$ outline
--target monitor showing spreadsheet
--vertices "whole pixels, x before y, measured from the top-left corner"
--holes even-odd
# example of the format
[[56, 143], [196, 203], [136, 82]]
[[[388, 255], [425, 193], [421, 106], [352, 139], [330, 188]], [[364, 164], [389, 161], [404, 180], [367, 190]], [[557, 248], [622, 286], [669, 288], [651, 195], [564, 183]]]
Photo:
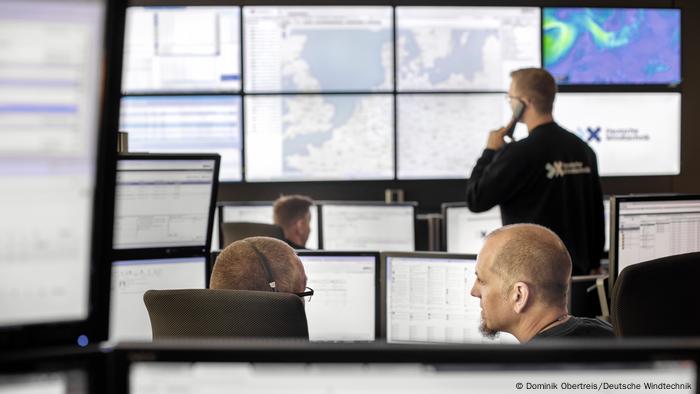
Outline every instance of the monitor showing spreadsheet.
[[322, 245], [324, 250], [371, 251], [415, 251], [415, 206], [411, 204], [393, 204], [338, 203], [321, 203], [321, 225]]

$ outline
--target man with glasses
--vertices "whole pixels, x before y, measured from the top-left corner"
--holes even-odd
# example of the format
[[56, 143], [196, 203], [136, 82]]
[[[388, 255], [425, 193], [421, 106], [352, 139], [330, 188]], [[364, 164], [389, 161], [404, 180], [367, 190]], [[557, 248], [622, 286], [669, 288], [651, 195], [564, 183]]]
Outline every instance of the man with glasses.
[[279, 240], [267, 237], [252, 237], [234, 242], [225, 248], [219, 255], [213, 268], [209, 288], [217, 289], [267, 291], [292, 293], [297, 295], [308, 302], [313, 294], [313, 290], [306, 287], [307, 279], [303, 265], [293, 249], [284, 242]]
[[499, 204], [504, 225], [519, 223], [535, 223], [551, 229], [563, 240], [573, 260], [573, 275], [584, 275], [599, 272], [604, 243], [604, 223], [603, 198], [598, 172], [596, 154], [586, 143], [554, 122], [552, 114], [554, 100], [557, 88], [554, 79], [547, 71], [537, 68], [525, 68], [510, 73], [512, 80], [507, 97], [515, 114], [521, 111], [521, 116], [513, 118], [527, 125], [529, 135], [522, 140], [506, 143], [509, 127], [490, 132], [486, 148], [476, 163], [467, 184], [467, 204], [472, 212], [484, 212]]

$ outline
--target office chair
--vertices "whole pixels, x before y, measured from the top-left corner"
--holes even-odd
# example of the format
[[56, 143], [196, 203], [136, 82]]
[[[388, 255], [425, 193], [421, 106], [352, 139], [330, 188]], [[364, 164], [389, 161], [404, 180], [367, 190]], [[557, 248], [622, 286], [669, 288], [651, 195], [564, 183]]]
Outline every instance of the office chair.
[[700, 252], [660, 258], [626, 267], [619, 276], [614, 285], [611, 304], [612, 314], [612, 322], [616, 335], [624, 337], [661, 336], [700, 336], [700, 320], [697, 313], [700, 308], [700, 294], [697, 290], [697, 279], [700, 275]]
[[222, 223], [221, 228], [223, 237], [223, 248], [236, 241], [250, 237], [259, 236], [264, 236], [284, 240], [284, 234], [282, 228], [276, 225], [263, 223], [243, 222], [230, 222], [228, 223]]
[[182, 289], [178, 290], [149, 290], [144, 295], [144, 302], [148, 311], [154, 340], [179, 337], [196, 338], [208, 337], [251, 338], [299, 338], [308, 339], [308, 329], [304, 304], [299, 296], [289, 293], [239, 290], [200, 289]]

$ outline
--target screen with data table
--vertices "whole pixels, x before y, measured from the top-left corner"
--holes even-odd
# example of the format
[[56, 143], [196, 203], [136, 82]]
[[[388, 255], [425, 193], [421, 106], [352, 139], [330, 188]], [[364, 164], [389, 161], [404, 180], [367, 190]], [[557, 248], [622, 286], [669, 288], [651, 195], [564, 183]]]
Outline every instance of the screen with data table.
[[184, 6], [186, 7], [129, 7], [127, 13], [124, 52], [122, 90], [126, 93], [152, 93], [186, 91], [239, 91], [241, 87], [240, 56], [240, 7], [232, 7]]
[[508, 333], [502, 333], [494, 340], [485, 338], [480, 331], [481, 315], [480, 300], [469, 295], [475, 280], [476, 256], [437, 253], [397, 254], [388, 253], [383, 256], [386, 276], [386, 340], [390, 343], [517, 343], [516, 339]]
[[152, 259], [117, 261], [112, 263], [112, 277], [110, 307], [110, 320], [109, 337], [111, 341], [150, 341], [152, 337], [150, 319], [143, 298], [144, 293], [149, 290], [192, 289], [205, 289], [206, 263], [204, 257], [191, 257], [189, 258]]
[[324, 250], [358, 251], [415, 251], [415, 209], [414, 205], [352, 204], [333, 203], [321, 205], [322, 243]]
[[115, 194], [115, 221], [113, 249], [134, 249], [172, 247], [207, 246], [209, 226], [212, 220], [214, 195], [217, 183], [215, 178], [218, 167], [218, 158], [210, 156], [207, 160], [203, 157], [194, 159], [172, 158], [129, 159], [122, 157], [117, 164], [117, 186]]
[[646, 261], [669, 256], [700, 251], [700, 196], [668, 197], [661, 196], [655, 197], [639, 197], [623, 196], [618, 198], [617, 209], [615, 215], [616, 225], [616, 273], [618, 274], [625, 268], [631, 265]]
[[313, 289], [315, 293], [305, 307], [309, 328], [309, 339], [313, 341], [371, 341], [376, 339], [376, 306], [378, 275], [378, 254], [318, 252], [307, 252], [298, 252], [307, 276], [307, 286]]

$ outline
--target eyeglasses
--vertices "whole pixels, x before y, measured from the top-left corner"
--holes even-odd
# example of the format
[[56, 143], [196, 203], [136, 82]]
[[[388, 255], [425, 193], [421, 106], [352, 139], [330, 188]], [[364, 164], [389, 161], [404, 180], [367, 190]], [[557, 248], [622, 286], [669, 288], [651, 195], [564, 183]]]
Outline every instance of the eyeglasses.
[[294, 293], [294, 294], [303, 299], [307, 303], [311, 301], [313, 294], [314, 296], [314, 291], [312, 288], [308, 287], [305, 288], [306, 291], [299, 293]]

